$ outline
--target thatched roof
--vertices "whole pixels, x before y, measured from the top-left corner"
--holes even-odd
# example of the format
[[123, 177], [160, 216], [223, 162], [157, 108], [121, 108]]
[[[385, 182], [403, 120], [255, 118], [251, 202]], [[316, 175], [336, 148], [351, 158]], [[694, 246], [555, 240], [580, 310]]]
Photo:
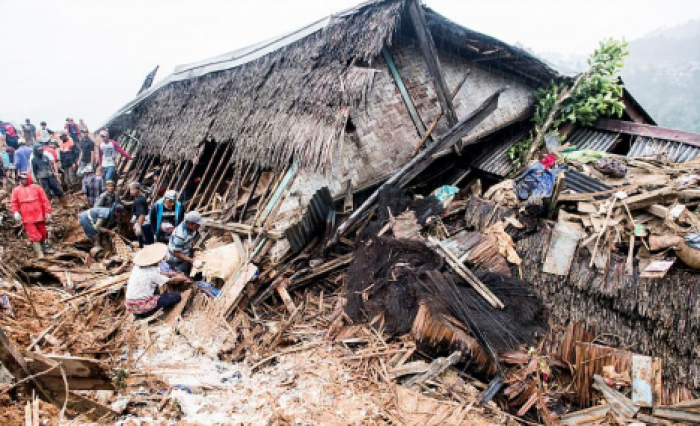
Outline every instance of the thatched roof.
[[[128, 104], [110, 119], [108, 126], [118, 131], [128, 128], [136, 130], [144, 144], [145, 153], [158, 155], [167, 159], [192, 159], [198, 155], [200, 143], [206, 140], [232, 144], [232, 158], [264, 167], [277, 167], [295, 160], [302, 169], [327, 170], [345, 127], [351, 109], [360, 105], [371, 85], [375, 71], [371, 66], [384, 46], [390, 46], [400, 31], [406, 0], [374, 0], [280, 37], [205, 61], [180, 67], [170, 76]], [[439, 48], [449, 45], [467, 51], [469, 55], [487, 55], [492, 49], [483, 46], [495, 46], [512, 54], [520, 62], [504, 63], [508, 72], [517, 72], [516, 67], [523, 66], [525, 71], [521, 76], [537, 83], [556, 76], [555, 72], [527, 53], [499, 41], [461, 27], [426, 9], [429, 22]]]

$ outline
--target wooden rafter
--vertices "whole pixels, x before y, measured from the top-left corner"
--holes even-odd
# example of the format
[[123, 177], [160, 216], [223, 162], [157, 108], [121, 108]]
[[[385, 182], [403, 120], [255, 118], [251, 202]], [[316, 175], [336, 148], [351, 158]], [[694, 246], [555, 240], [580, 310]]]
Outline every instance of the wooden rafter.
[[411, 0], [409, 7], [409, 14], [418, 38], [419, 44], [425, 61], [434, 83], [439, 102], [450, 127], [453, 127], [458, 121], [457, 115], [445, 81], [435, 45], [431, 34], [427, 27], [426, 19], [422, 7], [417, 0]]

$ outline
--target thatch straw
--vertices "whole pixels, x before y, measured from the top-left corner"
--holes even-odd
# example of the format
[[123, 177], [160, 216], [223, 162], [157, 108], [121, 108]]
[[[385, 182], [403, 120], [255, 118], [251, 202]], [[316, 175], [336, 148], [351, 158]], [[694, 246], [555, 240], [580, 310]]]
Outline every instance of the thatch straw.
[[351, 108], [362, 101], [371, 84], [375, 70], [371, 69], [372, 60], [378, 56], [383, 46], [390, 45], [399, 22], [404, 2], [397, 0], [368, 2], [348, 14], [334, 17], [324, 29], [239, 67], [169, 84], [135, 108], [132, 123], [146, 145], [146, 153], [161, 155], [167, 159], [192, 159], [196, 154], [196, 147], [205, 139], [234, 144], [232, 156], [241, 161], [264, 167], [278, 167], [295, 159], [303, 169], [328, 170]]

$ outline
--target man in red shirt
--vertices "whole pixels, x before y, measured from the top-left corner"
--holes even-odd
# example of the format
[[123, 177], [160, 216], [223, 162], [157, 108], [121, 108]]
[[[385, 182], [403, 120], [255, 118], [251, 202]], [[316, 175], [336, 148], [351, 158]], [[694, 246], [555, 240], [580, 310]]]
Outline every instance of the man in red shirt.
[[51, 222], [51, 205], [44, 191], [41, 186], [29, 183], [26, 172], [19, 175], [21, 185], [13, 189], [11, 200], [11, 211], [14, 215], [15, 220], [23, 224], [28, 237], [38, 258], [43, 259], [43, 245], [47, 239], [46, 222]]

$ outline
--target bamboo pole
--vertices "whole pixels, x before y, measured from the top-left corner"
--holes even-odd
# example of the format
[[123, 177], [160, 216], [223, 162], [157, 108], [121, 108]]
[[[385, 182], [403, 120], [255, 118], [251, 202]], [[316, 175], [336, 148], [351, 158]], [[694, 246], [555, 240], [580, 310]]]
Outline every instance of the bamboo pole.
[[[210, 158], [204, 173], [202, 180], [206, 179], [214, 159], [217, 158], [217, 154], [220, 149], [222, 145], [218, 143], [213, 154]], [[192, 203], [197, 197], [203, 186], [201, 182], [197, 187], [197, 189], [191, 200], [188, 200], [187, 207], [190, 207]]]
[[[203, 203], [205, 207], [208, 205], [210, 200], [207, 200], [207, 195], [212, 187], [212, 183], [216, 180], [216, 183], [213, 187], [213, 193], [215, 194], [218, 187], [223, 179], [224, 173], [221, 173], [221, 168], [225, 162], [227, 166], [229, 162], [225, 159], [230, 150], [233, 145], [231, 144], [227, 144], [220, 161], [217, 165], [212, 174], [212, 178], [205, 190], [202, 198], [195, 209], [198, 210]], [[218, 174], [219, 178], [215, 179]]]

